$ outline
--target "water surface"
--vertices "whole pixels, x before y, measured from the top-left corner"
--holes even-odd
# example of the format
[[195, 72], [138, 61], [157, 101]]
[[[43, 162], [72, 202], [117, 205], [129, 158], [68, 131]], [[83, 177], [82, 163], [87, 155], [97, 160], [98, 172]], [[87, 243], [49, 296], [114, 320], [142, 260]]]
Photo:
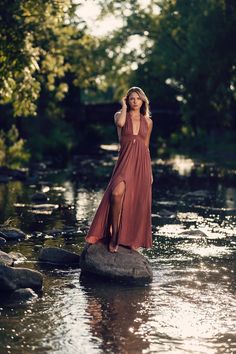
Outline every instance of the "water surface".
[[[19, 243], [8, 245], [4, 251], [19, 251], [27, 257], [27, 262], [16, 266], [24, 266], [42, 271], [44, 278], [44, 287], [43, 294], [28, 303], [19, 305], [9, 303], [6, 298], [0, 302], [0, 333], [1, 353], [71, 353], [208, 353], [236, 353], [236, 309], [235, 286], [236, 240], [236, 205], [235, 170], [226, 170], [213, 164], [206, 165], [177, 155], [170, 161], [153, 160], [154, 181], [153, 190], [152, 222], [154, 246], [152, 250], [143, 252], [152, 264], [154, 275], [153, 281], [149, 286], [135, 287], [96, 280], [80, 279], [80, 269], [43, 269], [37, 262], [38, 253], [41, 246], [59, 246], [79, 253], [83, 248], [84, 236], [105, 189], [117, 154], [104, 146], [107, 151], [99, 156], [79, 159], [62, 171], [43, 166], [37, 171], [40, 180], [27, 184], [17, 181], [12, 181], [6, 184], [0, 184], [1, 223], [8, 221], [10, 225], [20, 228], [28, 234], [27, 239]], [[46, 208], [35, 208], [31, 201], [31, 195], [36, 191], [43, 191], [49, 196]]]

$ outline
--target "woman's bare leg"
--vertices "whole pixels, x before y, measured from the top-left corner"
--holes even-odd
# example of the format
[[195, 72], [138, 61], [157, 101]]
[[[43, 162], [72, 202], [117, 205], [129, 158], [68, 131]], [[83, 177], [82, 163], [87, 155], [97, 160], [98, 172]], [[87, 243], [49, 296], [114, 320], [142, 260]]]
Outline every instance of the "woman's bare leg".
[[112, 252], [117, 252], [118, 247], [117, 242], [117, 236], [119, 227], [120, 219], [120, 214], [121, 212], [123, 199], [125, 191], [125, 182], [122, 181], [116, 186], [112, 192], [111, 197], [111, 212], [112, 232], [111, 239], [109, 243], [109, 251]]

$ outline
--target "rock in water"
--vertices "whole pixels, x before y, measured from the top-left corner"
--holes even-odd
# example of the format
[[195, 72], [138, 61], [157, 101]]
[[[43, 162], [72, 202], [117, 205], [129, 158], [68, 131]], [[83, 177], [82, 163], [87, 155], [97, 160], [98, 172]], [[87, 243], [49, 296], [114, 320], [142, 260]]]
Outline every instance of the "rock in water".
[[42, 288], [43, 281], [43, 277], [41, 273], [37, 271], [24, 268], [14, 268], [10, 267], [0, 264], [0, 293], [5, 292], [11, 292], [17, 290], [15, 289], [24, 288], [30, 288], [36, 291], [41, 290]]
[[78, 254], [65, 250], [61, 248], [53, 247], [49, 247], [41, 249], [39, 256], [39, 260], [40, 262], [44, 262], [55, 265], [60, 266], [78, 266], [79, 268], [80, 262], [80, 257]]
[[184, 231], [179, 234], [179, 235], [183, 236], [182, 235], [186, 236], [184, 235], [191, 237], [201, 238], [205, 238], [206, 240], [207, 236], [204, 232], [201, 232], [203, 231], [196, 229], [197, 230], [193, 230], [189, 229], [189, 230]]
[[153, 274], [152, 273], [152, 269], [147, 259], [142, 255], [138, 252], [121, 246], [120, 245], [117, 253], [112, 253], [108, 251], [107, 246], [101, 243], [97, 243], [92, 245], [88, 245], [83, 251], [80, 258], [80, 264], [82, 273], [89, 273], [99, 275], [108, 278], [116, 280], [128, 281], [130, 283], [148, 283], [152, 281]]
[[23, 288], [25, 289], [18, 289], [14, 291], [11, 295], [9, 299], [10, 302], [25, 302], [37, 297], [37, 295], [32, 289], [28, 288]]
[[12, 251], [7, 254], [12, 258], [14, 262], [23, 262], [27, 260], [27, 259], [24, 255], [19, 252]]
[[0, 237], [4, 238], [6, 241], [19, 240], [24, 239], [26, 236], [24, 232], [16, 228], [6, 227], [1, 227], [0, 230]]
[[6, 265], [8, 266], [12, 266], [14, 262], [13, 258], [8, 254], [4, 252], [0, 251], [0, 264]]

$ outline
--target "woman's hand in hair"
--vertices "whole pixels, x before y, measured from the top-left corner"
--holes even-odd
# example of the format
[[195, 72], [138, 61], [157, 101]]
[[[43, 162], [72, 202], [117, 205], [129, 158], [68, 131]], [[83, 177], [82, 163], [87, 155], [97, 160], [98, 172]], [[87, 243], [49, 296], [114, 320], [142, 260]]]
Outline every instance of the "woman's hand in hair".
[[122, 108], [125, 107], [123, 108], [127, 108], [127, 96], [123, 96], [121, 100]]

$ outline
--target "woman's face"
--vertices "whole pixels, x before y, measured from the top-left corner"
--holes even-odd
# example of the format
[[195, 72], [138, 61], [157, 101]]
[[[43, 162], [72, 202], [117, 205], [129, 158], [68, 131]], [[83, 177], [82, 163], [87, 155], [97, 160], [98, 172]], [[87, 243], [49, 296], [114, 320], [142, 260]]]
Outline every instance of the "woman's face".
[[142, 106], [143, 102], [139, 95], [137, 94], [139, 93], [133, 92], [129, 95], [128, 100], [128, 102], [130, 106], [131, 110], [140, 110], [141, 106]]

